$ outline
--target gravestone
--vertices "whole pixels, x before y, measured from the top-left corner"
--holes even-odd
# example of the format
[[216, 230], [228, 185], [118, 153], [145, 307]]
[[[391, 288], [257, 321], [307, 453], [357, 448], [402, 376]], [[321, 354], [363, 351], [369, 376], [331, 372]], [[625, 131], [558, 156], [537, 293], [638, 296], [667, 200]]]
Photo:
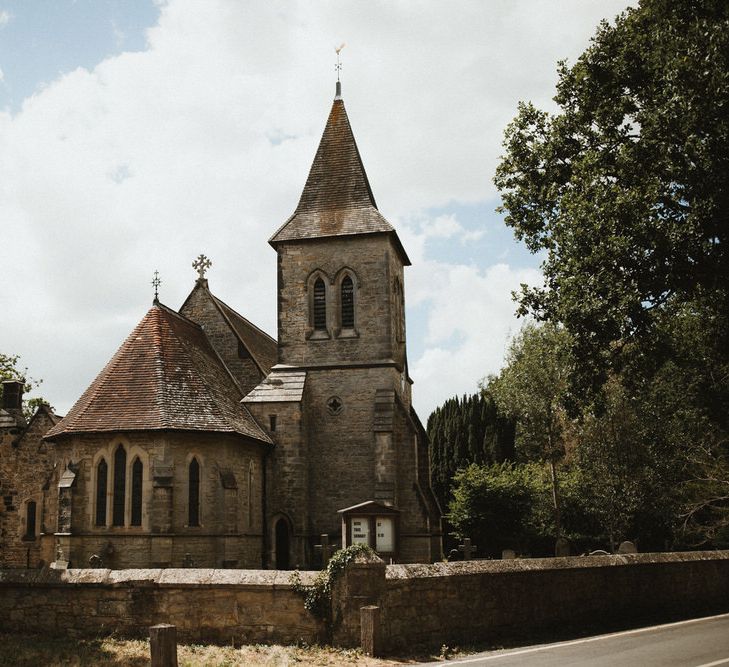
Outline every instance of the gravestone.
[[332, 548], [329, 542], [329, 538], [328, 534], [321, 534], [320, 537], [321, 544], [314, 545], [315, 550], [321, 553], [322, 565], [322, 569], [326, 568], [332, 553]]
[[502, 552], [502, 559], [507, 560], [514, 559], [516, 558], [516, 554], [514, 550], [510, 549], [504, 549]]
[[89, 559], [89, 564], [90, 568], [97, 569], [103, 567], [103, 559], [97, 554], [92, 554]]
[[555, 550], [555, 557], [567, 557], [571, 555], [571, 549], [569, 541], [566, 539], [561, 537], [556, 541]]
[[477, 546], [472, 544], [470, 538], [464, 538], [463, 543], [458, 546], [458, 550], [463, 553], [463, 560], [470, 560], [474, 557]]
[[619, 545], [618, 552], [620, 554], [630, 554], [637, 553], [638, 551], [636, 546], [633, 542], [629, 541], [624, 541]]
[[194, 566], [194, 562], [191, 554], [186, 552], [183, 558], [182, 567], [187, 568], [193, 568]]

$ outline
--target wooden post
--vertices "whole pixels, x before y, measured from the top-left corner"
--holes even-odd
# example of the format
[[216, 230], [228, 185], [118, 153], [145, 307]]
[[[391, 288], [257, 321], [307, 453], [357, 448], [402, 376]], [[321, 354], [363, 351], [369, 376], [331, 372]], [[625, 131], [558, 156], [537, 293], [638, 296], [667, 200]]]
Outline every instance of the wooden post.
[[150, 640], [151, 662], [151, 667], [178, 667], [177, 655], [176, 632], [176, 626], [168, 624], [158, 624], [149, 628], [150, 632]]
[[360, 608], [361, 636], [361, 647], [364, 654], [369, 656], [376, 657], [380, 655], [380, 608], [377, 606], [365, 606]]

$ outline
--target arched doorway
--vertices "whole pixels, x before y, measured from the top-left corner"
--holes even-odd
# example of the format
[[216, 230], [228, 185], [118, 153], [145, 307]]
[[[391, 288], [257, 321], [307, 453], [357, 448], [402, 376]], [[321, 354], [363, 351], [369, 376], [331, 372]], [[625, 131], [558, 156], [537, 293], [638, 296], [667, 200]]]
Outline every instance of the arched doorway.
[[282, 570], [286, 570], [290, 568], [290, 561], [289, 557], [290, 545], [290, 535], [288, 522], [284, 518], [280, 518], [276, 523], [275, 528], [275, 563], [276, 569]]

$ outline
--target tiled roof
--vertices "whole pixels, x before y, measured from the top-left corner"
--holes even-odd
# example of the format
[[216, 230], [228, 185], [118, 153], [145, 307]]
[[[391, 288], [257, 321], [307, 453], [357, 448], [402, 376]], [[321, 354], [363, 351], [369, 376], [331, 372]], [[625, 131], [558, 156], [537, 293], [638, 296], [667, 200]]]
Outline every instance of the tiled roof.
[[232, 432], [270, 443], [270, 439], [240, 402], [241, 396], [236, 384], [198, 325], [160, 304], [152, 307], [67, 415], [47, 433], [47, 438], [78, 433], [136, 430], [185, 430], [215, 432]]
[[246, 403], [259, 402], [299, 402], [302, 398], [306, 377], [306, 371], [295, 370], [289, 366], [275, 366], [271, 373], [242, 400]]
[[278, 345], [276, 340], [260, 329], [225, 303], [210, 293], [212, 299], [230, 323], [235, 333], [247, 349], [264, 374], [269, 373], [272, 367], [278, 362]]
[[298, 205], [294, 213], [276, 232], [269, 241], [273, 246], [281, 242], [313, 238], [373, 233], [385, 233], [392, 234], [399, 249], [407, 260], [394, 229], [379, 212], [357, 147], [342, 99], [335, 99]]

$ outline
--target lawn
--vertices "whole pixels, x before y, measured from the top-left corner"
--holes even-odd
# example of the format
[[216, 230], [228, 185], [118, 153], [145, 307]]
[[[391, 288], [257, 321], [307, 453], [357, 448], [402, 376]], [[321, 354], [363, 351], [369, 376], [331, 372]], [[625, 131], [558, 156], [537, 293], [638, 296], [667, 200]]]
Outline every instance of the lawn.
[[[112, 638], [87, 639], [55, 638], [5, 633], [0, 632], [0, 665], [37, 667], [46, 665], [81, 666], [123, 666], [142, 667], [150, 664], [149, 642], [145, 640], [124, 640]], [[259, 665], [268, 667], [307, 666], [311, 665], [326, 666], [352, 665], [371, 667], [411, 664], [420, 660], [434, 660], [440, 657], [437, 652], [430, 654], [425, 653], [415, 657], [381, 660], [365, 656], [358, 650], [347, 650], [316, 646], [245, 645], [240, 647], [204, 645], [178, 645], [178, 661], [180, 667], [247, 666]]]

